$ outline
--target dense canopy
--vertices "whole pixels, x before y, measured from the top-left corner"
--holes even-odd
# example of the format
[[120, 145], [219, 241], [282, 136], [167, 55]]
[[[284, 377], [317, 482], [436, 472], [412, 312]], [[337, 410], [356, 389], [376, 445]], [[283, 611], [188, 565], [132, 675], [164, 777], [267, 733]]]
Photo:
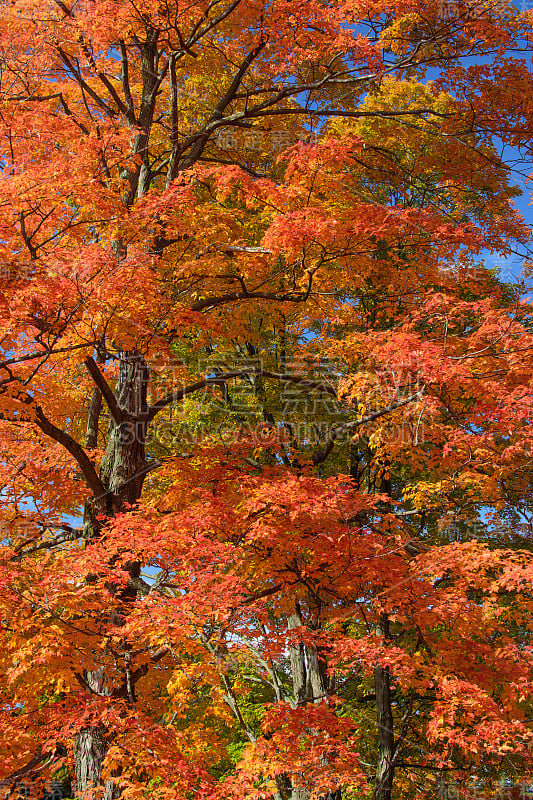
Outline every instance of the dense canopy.
[[[528, 294], [530, 230], [515, 207], [517, 175], [526, 172], [533, 138], [530, 13], [502, 0], [331, 0], [64, 0], [2, 0], [0, 16], [0, 522], [0, 788], [16, 792], [22, 781], [62, 780], [72, 796], [135, 800], [381, 800], [442, 797], [454, 785], [471, 797], [489, 796], [496, 786], [529, 786], [533, 737], [533, 495], [533, 298]], [[494, 257], [516, 265], [524, 280], [508, 282], [490, 264]]]

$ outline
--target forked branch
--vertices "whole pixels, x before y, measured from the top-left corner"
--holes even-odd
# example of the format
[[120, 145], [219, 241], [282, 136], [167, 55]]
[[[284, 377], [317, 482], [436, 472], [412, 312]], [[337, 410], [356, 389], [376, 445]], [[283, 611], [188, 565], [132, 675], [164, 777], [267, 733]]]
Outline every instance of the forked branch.
[[373, 421], [417, 400], [421, 399], [424, 393], [425, 387], [406, 398], [391, 404], [390, 405], [345, 424], [332, 429], [329, 434], [326, 440], [325, 447], [316, 451], [312, 458], [313, 465], [317, 465], [324, 462], [330, 454], [334, 447], [336, 440], [344, 433], [349, 432], [369, 422]]

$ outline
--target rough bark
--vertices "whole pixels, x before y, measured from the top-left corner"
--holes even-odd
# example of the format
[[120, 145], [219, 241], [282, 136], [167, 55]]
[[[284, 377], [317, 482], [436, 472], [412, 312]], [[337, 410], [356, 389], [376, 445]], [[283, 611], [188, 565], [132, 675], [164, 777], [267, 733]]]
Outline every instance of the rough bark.
[[[326, 673], [326, 663], [315, 646], [299, 644], [290, 648], [290, 659], [295, 703], [299, 705], [309, 702], [319, 703], [327, 701], [327, 695], [328, 691]], [[289, 800], [309, 800], [311, 793], [311, 788], [293, 785]], [[288, 626], [289, 630], [302, 626], [303, 622], [300, 607], [296, 604], [295, 611], [288, 619]], [[337, 789], [333, 792], [328, 792], [319, 799], [321, 800], [341, 800], [341, 790]]]
[[[100, 478], [108, 493], [92, 499], [85, 512], [85, 535], [89, 540], [98, 536], [100, 524], [95, 517], [100, 514], [110, 515], [122, 511], [127, 503], [135, 503], [140, 497], [146, 472], [145, 448], [147, 425], [147, 392], [148, 370], [144, 359], [134, 351], [119, 353], [119, 369], [114, 395], [121, 417], [116, 421], [111, 414], [107, 447], [100, 470]], [[113, 781], [102, 782], [102, 764], [109, 747], [106, 731], [101, 726], [88, 726], [80, 731], [74, 740], [75, 771], [79, 797], [91, 798], [96, 786], [103, 795], [103, 800], [112, 800], [117, 794]], [[112, 692], [102, 670], [84, 672], [83, 681], [87, 688], [96, 694], [110, 696]], [[101, 403], [101, 393], [95, 388], [90, 408], [87, 438], [91, 437], [91, 446], [96, 446], [95, 434]], [[133, 580], [140, 575], [140, 565], [133, 562], [125, 566]], [[130, 585], [122, 594], [124, 599], [133, 599], [137, 590]], [[119, 687], [115, 687], [113, 694], [124, 694]], [[114, 619], [113, 624], [120, 624], [120, 620]]]
[[[109, 518], [139, 500], [147, 470], [145, 451], [146, 436], [149, 424], [147, 400], [148, 370], [145, 360], [135, 351], [118, 351], [119, 370], [111, 402], [96, 381], [89, 409], [86, 447], [92, 449], [97, 446], [98, 424], [104, 397], [110, 412], [110, 419], [107, 444], [99, 475], [104, 491], [98, 491], [96, 476], [92, 487], [95, 496], [86, 505], [84, 512], [84, 535], [87, 542], [99, 536], [102, 524], [100, 518]], [[121, 51], [124, 104], [119, 108], [131, 125], [135, 125], [138, 131], [134, 141], [134, 153], [141, 155], [141, 163], [124, 169], [122, 175], [127, 188], [122, 199], [128, 208], [149, 189], [152, 177], [148, 147], [157, 99], [157, 87], [164, 74], [159, 75], [158, 31], [149, 28], [141, 53], [142, 91], [137, 118], [129, 84], [127, 51], [124, 45]], [[91, 726], [80, 731], [74, 742], [75, 768], [78, 792], [87, 797], [91, 796], [93, 787], [105, 788], [103, 800], [110, 800], [117, 793], [111, 781], [102, 786], [101, 769], [109, 744], [102, 728]], [[130, 585], [120, 593], [123, 600], [133, 600], [136, 595], [135, 585], [140, 575], [140, 564], [134, 562], [124, 565], [131, 577]], [[107, 686], [105, 675], [98, 671], [84, 673], [83, 680], [87, 687], [98, 695], [104, 693], [101, 688]], [[125, 686], [112, 689], [114, 694], [132, 699], [133, 689]], [[125, 254], [124, 244], [118, 239], [112, 247], [118, 259]], [[120, 624], [120, 620], [114, 619], [113, 624]], [[110, 393], [104, 381], [103, 388]]]
[[[103, 786], [101, 777], [102, 771], [102, 764], [109, 745], [106, 739], [105, 730], [100, 726], [88, 726], [80, 731], [74, 742], [74, 756], [76, 780], [79, 798], [91, 798], [96, 787], [100, 788], [102, 800], [113, 800], [115, 795], [113, 781], [107, 780]], [[104, 674], [102, 670], [84, 672], [84, 681], [91, 690], [100, 695], [110, 695], [109, 688], [106, 683]]]
[[102, 461], [100, 476], [108, 491], [114, 496], [114, 512], [121, 511], [125, 503], [134, 503], [139, 499], [146, 472], [145, 446], [147, 427], [147, 398], [148, 368], [143, 358], [133, 350], [119, 353], [119, 372], [114, 394], [118, 406], [123, 413], [121, 421], [110, 420], [109, 437], [105, 455]]
[[[374, 671], [378, 732], [378, 758], [376, 768], [376, 775], [373, 800], [391, 800], [394, 775], [394, 758], [395, 754], [394, 721], [392, 711], [389, 668], [377, 665]], [[377, 628], [377, 633], [386, 639], [389, 635], [389, 628], [387, 616], [383, 615]]]

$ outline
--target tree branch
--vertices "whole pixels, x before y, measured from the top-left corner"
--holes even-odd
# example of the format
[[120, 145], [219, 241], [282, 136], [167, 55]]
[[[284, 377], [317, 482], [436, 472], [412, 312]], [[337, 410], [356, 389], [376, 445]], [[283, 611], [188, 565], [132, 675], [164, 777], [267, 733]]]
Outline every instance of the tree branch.
[[79, 85], [96, 103], [109, 117], [111, 119], [115, 119], [118, 113], [100, 97], [82, 77], [80, 72], [74, 65], [63, 49], [59, 46], [57, 46], [57, 52], [70, 73], [75, 79]]
[[[69, 529], [71, 530], [63, 534], [59, 534], [52, 538], [27, 547], [27, 549], [22, 549], [26, 546], [27, 542], [20, 545], [15, 549], [16, 555], [12, 556], [12, 560], [17, 560], [40, 550], [52, 548], [66, 542], [75, 541], [83, 536], [83, 529]], [[43, 535], [46, 532], [44, 531], [39, 535]]]
[[100, 391], [105, 400], [114, 421], [118, 425], [123, 421], [125, 412], [120, 408], [113, 392], [106, 381], [93, 358], [89, 356], [85, 359], [84, 363], [96, 386]]
[[234, 98], [245, 75], [253, 62], [266, 45], [266, 40], [261, 40], [246, 57], [241, 64], [230, 85], [225, 93], [215, 107], [201, 134], [196, 139], [188, 155], [184, 160], [181, 166], [182, 171], [189, 168], [199, 159], [209, 139], [211, 131], [216, 124], [223, 116], [224, 111]]
[[231, 379], [237, 377], [243, 377], [249, 375], [249, 372], [236, 371], [219, 376], [203, 379], [187, 386], [162, 398], [149, 408], [147, 418], [148, 422], [152, 421], [156, 414], [164, 408], [173, 403], [178, 402], [186, 396], [202, 389], [210, 385], [221, 385], [226, 386], [226, 382]]
[[77, 462], [87, 483], [95, 497], [100, 497], [105, 496], [108, 492], [98, 475], [94, 466], [81, 445], [72, 437], [66, 432], [55, 426], [45, 415], [40, 407], [35, 407], [35, 422], [42, 432], [63, 446], [74, 458]]
[[260, 369], [255, 370], [238, 371], [217, 375], [211, 378], [206, 378], [168, 395], [157, 401], [148, 411], [148, 422], [151, 422], [156, 415], [161, 410], [172, 403], [178, 402], [186, 396], [202, 389], [210, 385], [220, 385], [225, 387], [228, 380], [240, 377], [248, 377], [252, 375], [259, 377], [265, 377], [284, 382], [299, 384], [311, 389], [316, 389], [331, 394], [336, 398], [336, 392], [332, 387], [316, 381], [312, 381], [305, 377], [301, 377], [267, 371]]
[[340, 435], [355, 429], [365, 424], [388, 414], [402, 407], [422, 398], [424, 391], [424, 387], [421, 390], [404, 399], [358, 419], [335, 428], [331, 431], [326, 441], [325, 447], [316, 451], [312, 457], [313, 464], [317, 465], [325, 461], [333, 449], [335, 442]]
[[308, 286], [306, 289], [299, 292], [276, 293], [272, 292], [248, 291], [233, 292], [227, 294], [205, 299], [197, 302], [191, 308], [192, 311], [200, 311], [217, 307], [217, 306], [248, 299], [264, 299], [279, 302], [304, 302], [308, 299], [310, 292], [312, 280], [312, 276], [310, 274]]
[[36, 754], [27, 764], [0, 781], [0, 788], [8, 787], [14, 784], [22, 778], [26, 778], [36, 774], [43, 770], [50, 764], [54, 757], [54, 753], [48, 753], [44, 754]]

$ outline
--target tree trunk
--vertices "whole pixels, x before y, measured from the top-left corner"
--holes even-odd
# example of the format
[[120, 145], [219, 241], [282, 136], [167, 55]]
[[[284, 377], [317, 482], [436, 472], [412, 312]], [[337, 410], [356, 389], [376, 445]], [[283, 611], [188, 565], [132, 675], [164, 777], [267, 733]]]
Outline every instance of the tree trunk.
[[146, 417], [147, 403], [148, 368], [144, 359], [134, 351], [127, 351], [119, 354], [120, 362], [117, 382], [114, 393], [118, 405], [124, 413], [124, 419], [118, 424], [111, 419], [107, 449], [101, 464], [100, 476], [104, 484], [114, 498], [114, 513], [122, 511], [125, 503], [135, 503], [140, 497], [146, 472], [145, 447], [147, 427]]
[[[100, 726], [88, 726], [80, 731], [74, 742], [74, 753], [75, 771], [78, 797], [91, 799], [95, 787], [103, 788], [102, 800], [113, 800], [114, 794], [113, 782], [108, 780], [102, 785], [101, 775], [102, 771], [102, 764], [109, 745], [105, 737], [105, 730]], [[109, 695], [109, 688], [106, 684], [104, 670], [84, 671], [84, 680], [92, 690], [100, 695]]]
[[[327, 701], [327, 690], [326, 667], [325, 661], [320, 656], [316, 647], [300, 644], [290, 648], [290, 656], [294, 698], [297, 705], [309, 702], [319, 703]], [[307, 787], [293, 786], [290, 796], [291, 800], [309, 800], [312, 791]], [[299, 604], [296, 604], [295, 612], [288, 618], [288, 629], [290, 630], [303, 625]], [[337, 789], [333, 792], [328, 792], [319, 798], [321, 800], [341, 800], [341, 790]]]
[[[108, 442], [100, 470], [100, 477], [109, 494], [91, 500], [85, 510], [85, 534], [87, 541], [98, 537], [101, 525], [97, 518], [98, 514], [109, 517], [124, 510], [126, 504], [136, 502], [140, 497], [146, 472], [145, 454], [148, 369], [143, 358], [135, 352], [120, 352], [119, 370], [114, 393], [117, 403], [123, 414], [121, 421], [110, 420]], [[92, 799], [96, 787], [104, 800], [111, 800], [118, 795], [112, 780], [102, 781], [102, 764], [109, 747], [106, 731], [100, 726], [88, 726], [80, 731], [74, 740], [74, 757], [78, 796]], [[92, 671], [84, 671], [83, 679], [88, 688], [97, 695], [124, 694], [119, 687], [112, 690], [103, 669]], [[89, 411], [87, 439], [92, 447], [96, 446], [97, 417], [100, 413], [99, 390], [95, 388]], [[125, 566], [133, 579], [140, 575], [140, 564], [133, 562]], [[136, 589], [131, 585], [120, 593], [125, 600], [134, 600]], [[113, 625], [120, 624], [120, 620], [113, 619]]]
[[[391, 800], [394, 775], [394, 758], [395, 752], [394, 729], [394, 721], [392, 712], [389, 668], [377, 665], [374, 671], [378, 733], [378, 759], [376, 767], [376, 776], [373, 800]], [[387, 616], [383, 615], [377, 628], [377, 633], [386, 639], [389, 635], [389, 626]]]

